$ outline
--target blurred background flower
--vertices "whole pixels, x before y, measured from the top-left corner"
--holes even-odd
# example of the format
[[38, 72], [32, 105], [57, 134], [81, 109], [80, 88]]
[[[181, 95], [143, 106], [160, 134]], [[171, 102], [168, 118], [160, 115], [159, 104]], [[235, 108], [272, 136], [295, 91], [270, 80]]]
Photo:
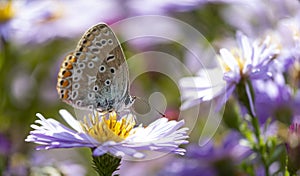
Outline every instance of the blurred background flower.
[[81, 34], [86, 29], [100, 21], [106, 21], [107, 23], [111, 23], [123, 17], [122, 9], [115, 0], [109, 1], [102, 0], [98, 1], [94, 0], [83, 1], [77, 0], [73, 1], [69, 0], [64, 1], [54, 0], [37, 1], [35, 0], [26, 0], [24, 1], [2, 1], [2, 10], [7, 12], [7, 17], [2, 19], [3, 24], [2, 36], [7, 39], [12, 40], [18, 44], [25, 44], [30, 43], [37, 44], [42, 43], [55, 38], [55, 37], [70, 38]]
[[209, 175], [213, 176], [218, 175], [238, 175], [243, 172], [241, 170], [237, 165], [242, 162], [245, 162], [244, 159], [251, 154], [251, 150], [246, 146], [241, 145], [240, 142], [241, 137], [236, 133], [229, 133], [225, 135], [221, 141], [211, 141], [203, 147], [199, 147], [198, 145], [192, 144], [187, 147], [187, 152], [186, 157], [182, 158], [177, 158], [170, 161], [163, 169], [158, 175], [196, 175]]
[[[272, 79], [253, 82], [254, 90], [256, 94], [255, 105], [260, 125], [270, 129], [269, 121], [279, 121], [283, 124], [276, 131], [286, 130], [299, 113], [300, 94], [298, 90], [300, 85], [299, 25], [300, 3], [295, 0], [247, 0], [243, 1], [233, 0], [180, 0], [176, 1], [164, 0], [125, 0], [42, 0], [1, 0], [0, 5], [0, 142], [0, 172], [9, 175], [34, 175], [51, 172], [60, 175], [73, 175], [72, 170], [78, 175], [94, 175], [89, 162], [89, 150], [71, 150], [76, 153], [63, 152], [46, 155], [42, 152], [34, 152], [34, 146], [23, 141], [29, 133], [31, 125], [34, 121], [36, 112], [41, 112], [47, 116], [58, 117], [58, 110], [64, 108], [72, 111], [72, 107], [61, 103], [56, 91], [56, 80], [61, 61], [65, 55], [74, 49], [79, 39], [85, 30], [96, 23], [103, 22], [112, 25], [122, 44], [127, 58], [135, 57], [140, 61], [128, 66], [133, 74], [147, 70], [133, 79], [131, 94], [146, 99], [154, 92], [160, 92], [164, 95], [167, 108], [165, 114], [169, 119], [178, 120], [184, 118], [191, 129], [189, 146], [179, 146], [187, 149], [187, 156], [179, 157], [170, 155], [148, 161], [125, 161], [119, 172], [123, 175], [133, 175], [135, 167], [141, 175], [178, 175], [202, 173], [204, 175], [245, 175], [251, 173], [245, 165], [257, 161], [245, 146], [241, 137], [234, 132], [242, 125], [244, 129], [249, 127], [238, 120], [241, 112], [238, 106], [230, 104], [235, 101], [230, 98], [223, 118], [225, 122], [217, 130], [215, 136], [205, 146], [198, 146], [199, 136], [207, 136], [200, 131], [207, 125], [206, 121], [210, 113], [211, 102], [207, 101], [199, 105], [201, 101], [196, 101], [189, 105], [195, 107], [181, 112], [180, 107], [182, 103], [180, 97], [181, 93], [177, 85], [180, 77], [194, 77], [200, 74], [220, 76], [220, 73], [209, 73], [217, 67], [214, 61], [215, 52], [224, 47], [233, 46], [235, 31], [241, 31], [251, 38], [262, 38], [269, 34], [272, 44], [279, 44], [281, 53], [271, 67]], [[188, 71], [174, 65], [157, 62], [157, 59], [164, 60], [167, 55], [143, 55], [147, 50], [166, 54], [175, 58], [186, 67]], [[270, 167], [275, 171], [284, 169], [281, 164], [286, 160], [279, 151]], [[138, 99], [134, 109], [145, 113], [152, 108]], [[172, 70], [172, 76], [177, 77], [177, 81], [150, 68], [160, 67], [164, 70]], [[134, 20], [144, 15], [154, 15], [156, 20]], [[195, 37], [193, 30], [186, 30], [185, 24], [204, 36], [203, 38]], [[196, 88], [207, 86], [204, 82], [197, 80]], [[199, 98], [198, 94], [187, 92], [186, 97]], [[256, 168], [257, 175], [264, 174], [264, 168]], [[211, 94], [204, 93], [206, 100], [212, 99]], [[141, 118], [139, 121], [149, 124], [149, 119]], [[218, 127], [217, 123], [209, 124], [211, 129]], [[224, 82], [217, 82], [221, 84], [216, 89], [222, 88]], [[159, 102], [151, 105], [160, 107]], [[127, 20], [133, 21], [121, 26]], [[282, 140], [276, 137], [278, 143]], [[157, 118], [162, 117], [157, 113]]]
[[292, 0], [281, 1], [279, 0], [262, 1], [258, 0], [248, 0], [244, 1], [237, 1], [229, 3], [229, 5], [222, 10], [222, 16], [224, 20], [225, 20], [236, 29], [240, 30], [246, 34], [251, 37], [255, 37], [259, 36], [264, 35], [272, 28], [276, 27], [277, 23], [282, 19], [293, 17], [298, 11], [300, 6], [299, 2]]
[[257, 112], [257, 116], [261, 123], [265, 123], [267, 119], [271, 117], [274, 120], [278, 120], [283, 122], [287, 124], [291, 122], [293, 115], [296, 111], [295, 106], [296, 102], [292, 96], [292, 92], [290, 87], [286, 84], [282, 74], [274, 74], [273, 79], [267, 80], [258, 80], [254, 82], [256, 94], [257, 96], [255, 101], [255, 105]]
[[[286, 147], [288, 158], [288, 170], [295, 175], [300, 168], [299, 160], [300, 150], [300, 143], [299, 145], [300, 139], [299, 123], [295, 122], [290, 125], [288, 133]], [[298, 118], [299, 120], [299, 117], [295, 117]]]
[[87, 171], [85, 168], [86, 163], [85, 162], [83, 158], [80, 158], [80, 154], [78, 152], [70, 150], [68, 151], [57, 150], [55, 151], [37, 151], [33, 153], [31, 158], [30, 160], [30, 164], [29, 175], [33, 176], [44, 175], [61, 175], [70, 176], [75, 175], [82, 176], [86, 175]]

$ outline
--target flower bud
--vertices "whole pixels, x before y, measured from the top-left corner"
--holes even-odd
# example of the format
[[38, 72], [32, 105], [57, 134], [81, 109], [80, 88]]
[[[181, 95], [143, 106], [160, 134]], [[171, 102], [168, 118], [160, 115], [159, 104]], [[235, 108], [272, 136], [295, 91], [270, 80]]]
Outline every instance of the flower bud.
[[300, 124], [296, 123], [293, 123], [290, 127], [288, 132], [288, 136], [286, 145], [288, 158], [288, 169], [290, 172], [291, 173], [296, 173], [298, 169], [299, 171], [300, 165], [300, 129]]

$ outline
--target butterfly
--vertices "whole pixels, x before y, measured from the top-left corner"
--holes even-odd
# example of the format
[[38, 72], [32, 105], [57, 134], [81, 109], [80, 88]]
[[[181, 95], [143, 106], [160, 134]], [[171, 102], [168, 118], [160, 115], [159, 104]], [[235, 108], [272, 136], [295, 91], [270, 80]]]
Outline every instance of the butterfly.
[[62, 63], [58, 74], [57, 85], [57, 91], [61, 99], [68, 104], [76, 108], [83, 109], [96, 110], [99, 112], [109, 112], [113, 111], [120, 112], [130, 108], [134, 102], [135, 98], [129, 94], [129, 78], [128, 67], [124, 53], [116, 36], [110, 27], [104, 23], [100, 23], [89, 28], [78, 42], [76, 49], [65, 57]]

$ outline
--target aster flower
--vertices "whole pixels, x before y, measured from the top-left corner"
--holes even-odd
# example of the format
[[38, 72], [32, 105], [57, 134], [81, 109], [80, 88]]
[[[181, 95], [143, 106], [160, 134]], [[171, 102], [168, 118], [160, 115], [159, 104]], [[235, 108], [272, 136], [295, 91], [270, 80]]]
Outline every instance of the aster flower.
[[176, 1], [168, 0], [148, 0], [144, 1], [134, 0], [129, 0], [127, 3], [128, 8], [130, 8], [132, 13], [140, 15], [142, 14], [146, 15], [161, 14], [167, 14], [168, 12], [177, 11], [186, 11], [195, 9], [207, 2], [200, 0], [180, 0]]
[[213, 141], [210, 141], [205, 145], [201, 147], [197, 145], [193, 144], [188, 145], [187, 149], [187, 153], [185, 158], [181, 158], [173, 159], [170, 164], [166, 165], [166, 166], [158, 175], [195, 175], [211, 176], [222, 175], [234, 175], [241, 172], [235, 167], [244, 160], [248, 156], [253, 152], [247, 146], [243, 146], [241, 141], [241, 137], [238, 133], [230, 132], [225, 137], [221, 142], [220, 145], [215, 145]]
[[298, 14], [294, 16], [280, 21], [277, 26], [276, 31], [278, 31], [278, 35], [283, 47], [281, 57], [279, 57], [279, 64], [275, 65], [284, 73], [287, 74], [288, 81], [290, 84], [292, 88], [296, 89], [300, 87], [299, 79], [300, 65], [300, 13], [299, 11]]
[[[237, 40], [238, 48], [231, 49], [230, 51], [224, 48], [220, 49], [220, 55], [218, 59], [221, 65], [223, 73], [223, 80], [219, 80], [218, 76], [220, 71], [218, 68], [211, 70], [207, 70], [207, 72], [215, 72], [216, 74], [211, 73], [209, 76], [202, 74], [205, 71], [200, 71], [197, 77], [182, 78], [179, 83], [181, 87], [183, 96], [182, 98], [187, 101], [182, 106], [183, 110], [196, 104], [190, 102], [201, 102], [224, 96], [225, 101], [219, 101], [216, 109], [220, 109], [221, 106], [236, 89], [237, 85], [243, 84], [247, 94], [250, 95], [250, 89], [247, 82], [252, 80], [267, 79], [271, 77], [271, 72], [268, 70], [273, 61], [279, 53], [278, 45], [271, 43], [271, 39], [268, 35], [263, 41], [255, 41], [252, 43], [249, 38], [240, 32], [237, 32]], [[252, 106], [254, 101], [248, 102]], [[193, 96], [185, 96], [187, 95], [195, 95]]]
[[[79, 0], [71, 1], [54, 1], [50, 0], [38, 1], [12, 1], [2, 2], [0, 5], [0, 14], [5, 14], [5, 16], [1, 16], [0, 21], [0, 31], [2, 36], [7, 40], [13, 40], [18, 44], [37, 43], [41, 43], [57, 37], [73, 37], [83, 32], [88, 27], [100, 21], [110, 22], [122, 17], [122, 11], [119, 7], [116, 1], [93, 0], [83, 1]], [[84, 10], [84, 15], [80, 14], [83, 12]], [[119, 13], [113, 13], [117, 11]]]
[[[84, 162], [85, 161], [80, 161], [83, 157], [76, 152], [77, 151], [71, 150], [67, 151], [60, 149], [62, 150], [42, 151], [38, 151], [33, 152], [33, 153], [30, 159], [30, 164], [28, 170], [30, 172], [25, 175], [59, 175], [63, 174], [65, 176], [70, 176], [74, 175], [78, 176], [82, 176], [86, 175], [87, 172], [84, 166], [84, 165], [79, 164]], [[66, 159], [67, 156], [70, 157]]]
[[223, 1], [225, 2], [229, 2], [227, 6], [222, 9], [222, 16], [227, 23], [231, 25], [235, 28], [244, 32], [251, 36], [257, 36], [267, 31], [275, 26], [280, 20], [293, 15], [298, 12], [300, 5], [298, 1], [290, 0], [283, 1], [273, 0], [245, 0], [243, 1]]
[[94, 118], [91, 115], [82, 122], [77, 121], [70, 113], [65, 110], [60, 110], [59, 112], [64, 119], [73, 129], [67, 127], [53, 119], [45, 119], [41, 114], [37, 113], [38, 120], [36, 120], [36, 124], [30, 125], [34, 130], [30, 132], [30, 134], [25, 141], [40, 144], [37, 148], [38, 150], [43, 149], [63, 148], [86, 147], [92, 148], [94, 156], [100, 156], [109, 153], [117, 157], [130, 156], [137, 158], [142, 158], [146, 155], [141, 152], [143, 150], [148, 150], [166, 152], [170, 152], [182, 155], [186, 152], [184, 149], [177, 147], [181, 144], [187, 144], [187, 128], [180, 128], [184, 125], [184, 121], [169, 121], [165, 118], [161, 118], [155, 121], [146, 127], [140, 125], [136, 127], [134, 116], [129, 114], [118, 119], [117, 114], [114, 112], [103, 115], [96, 114]]
[[256, 113], [258, 118], [261, 123], [265, 123], [268, 118], [272, 118], [274, 120], [279, 120], [283, 122], [290, 123], [291, 117], [295, 110], [295, 100], [293, 99], [292, 92], [291, 88], [287, 85], [282, 74], [280, 73], [273, 74], [273, 79], [263, 80], [257, 80], [253, 82], [253, 86], [255, 90], [256, 97], [255, 101], [255, 105]]

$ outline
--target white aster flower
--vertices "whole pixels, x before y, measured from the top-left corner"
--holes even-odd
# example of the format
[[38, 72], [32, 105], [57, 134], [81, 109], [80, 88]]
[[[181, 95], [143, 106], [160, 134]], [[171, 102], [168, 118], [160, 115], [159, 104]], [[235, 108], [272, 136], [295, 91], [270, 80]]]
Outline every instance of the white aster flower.
[[73, 129], [67, 127], [52, 118], [46, 119], [39, 113], [37, 113], [38, 120], [34, 121], [37, 123], [30, 126], [34, 129], [30, 134], [25, 141], [40, 144], [36, 149], [68, 148], [81, 147], [88, 147], [92, 149], [94, 157], [109, 153], [117, 157], [130, 156], [137, 158], [142, 158], [146, 155], [141, 152], [147, 150], [165, 152], [170, 152], [182, 155], [185, 153], [185, 149], [179, 148], [179, 145], [188, 143], [187, 139], [188, 137], [187, 132], [188, 128], [181, 128], [184, 124], [184, 120], [178, 121], [169, 121], [165, 118], [161, 118], [155, 121], [146, 127], [140, 125], [136, 127], [134, 115], [130, 114], [119, 118], [115, 112], [108, 113], [103, 115], [96, 113], [95, 117], [89, 115], [83, 122], [77, 121], [67, 110], [60, 110], [59, 112], [64, 119]]
[[[217, 57], [221, 66], [221, 68], [202, 70], [199, 71], [196, 77], [190, 77], [182, 78], [179, 83], [181, 88], [182, 98], [185, 101], [181, 107], [184, 110], [202, 102], [217, 99], [216, 110], [219, 110], [233, 92], [238, 84], [253, 80], [260, 80], [268, 79], [272, 76], [269, 70], [270, 66], [277, 57], [280, 52], [279, 46], [271, 40], [270, 36], [268, 36], [263, 40], [259, 40], [252, 42], [247, 36], [238, 31], [236, 36], [238, 47], [230, 50], [224, 48], [220, 49], [220, 55]], [[250, 91], [246, 90], [247, 94]]]

